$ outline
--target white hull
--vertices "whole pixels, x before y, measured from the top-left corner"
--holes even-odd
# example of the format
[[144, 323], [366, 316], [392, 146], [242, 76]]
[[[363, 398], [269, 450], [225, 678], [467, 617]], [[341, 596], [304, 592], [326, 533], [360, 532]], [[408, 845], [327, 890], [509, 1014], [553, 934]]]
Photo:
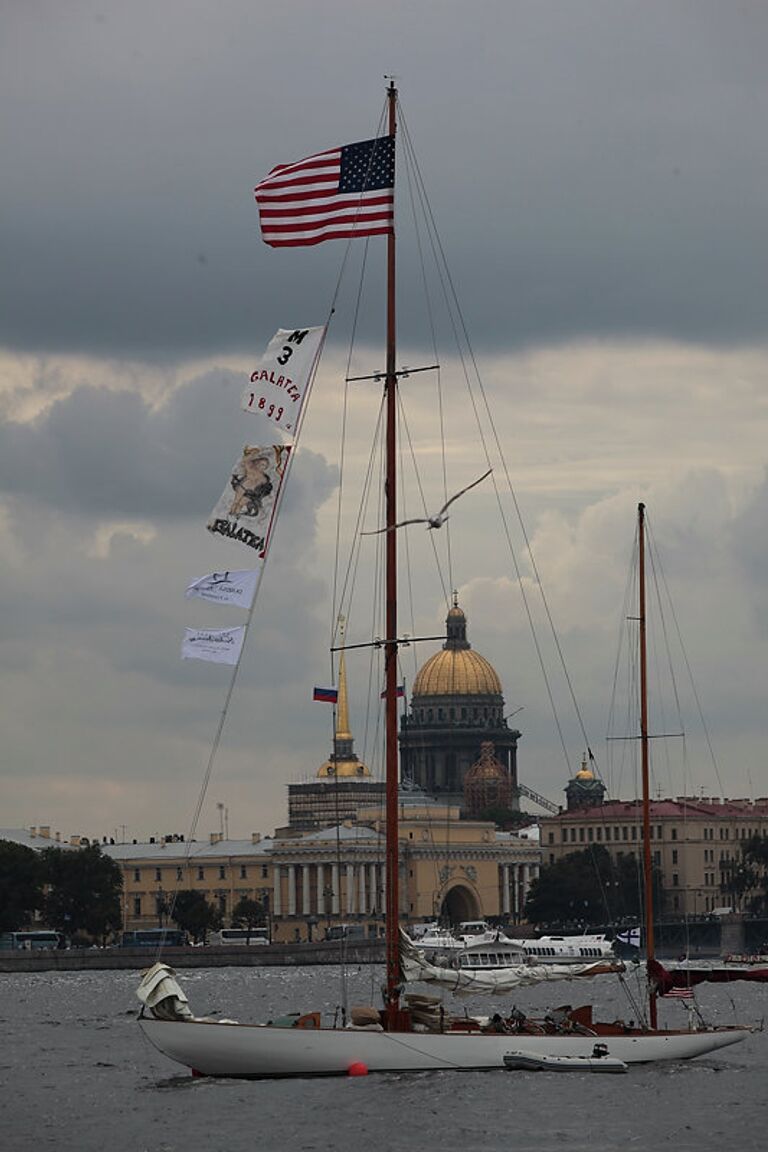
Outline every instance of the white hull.
[[[416, 1033], [390, 1033], [377, 1031], [287, 1028], [207, 1021], [164, 1021], [145, 1017], [139, 1023], [148, 1040], [167, 1057], [204, 1075], [240, 1077], [269, 1077], [347, 1074], [351, 1063], [363, 1063], [370, 1072], [411, 1072], [433, 1070], [503, 1069], [505, 1056], [517, 1050], [522, 1038], [510, 1034]], [[651, 1035], [621, 1035], [599, 1038], [607, 1044], [611, 1056], [629, 1063], [690, 1059], [739, 1042], [749, 1034], [748, 1029], [731, 1028], [696, 1032], [662, 1031]], [[524, 1036], [525, 1051], [540, 1055], [576, 1056], [584, 1054], [585, 1036]]]

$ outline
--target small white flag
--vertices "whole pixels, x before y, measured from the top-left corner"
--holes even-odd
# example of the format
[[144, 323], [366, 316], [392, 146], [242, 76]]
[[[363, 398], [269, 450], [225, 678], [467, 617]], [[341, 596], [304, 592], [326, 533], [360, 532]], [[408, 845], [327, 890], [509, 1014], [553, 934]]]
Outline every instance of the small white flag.
[[276, 504], [290, 453], [290, 445], [251, 446], [246, 444], [241, 456], [232, 469], [229, 481], [207, 524], [209, 531], [240, 542], [255, 550], [260, 562], [265, 559]]
[[319, 352], [325, 330], [322, 326], [305, 329], [280, 329], [270, 341], [258, 366], [251, 375], [249, 384], [243, 392], [241, 406], [245, 411], [263, 415], [270, 423], [294, 434], [308, 386]]
[[229, 629], [186, 629], [182, 647], [182, 659], [198, 659], [223, 664], [234, 665], [238, 662], [242, 648], [245, 632], [244, 625]]
[[185, 593], [186, 598], [198, 597], [211, 602], [239, 606], [249, 609], [252, 604], [258, 580], [259, 570], [239, 570], [214, 573], [201, 577], [189, 585]]

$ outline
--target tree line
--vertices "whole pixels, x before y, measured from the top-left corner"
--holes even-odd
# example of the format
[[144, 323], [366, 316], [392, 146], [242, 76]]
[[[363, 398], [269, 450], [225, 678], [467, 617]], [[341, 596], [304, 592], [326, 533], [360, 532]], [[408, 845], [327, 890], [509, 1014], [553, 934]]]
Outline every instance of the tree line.
[[[105, 943], [123, 927], [122, 908], [123, 877], [120, 866], [102, 851], [97, 843], [78, 849], [51, 847], [39, 852], [11, 841], [0, 840], [0, 933], [20, 930], [41, 921], [48, 927], [62, 933], [68, 940]], [[158, 927], [171, 920], [195, 942], [205, 941], [208, 933], [222, 926], [222, 915], [199, 891], [185, 890], [163, 900], [157, 907]], [[266, 923], [267, 909], [260, 901], [242, 898], [232, 911], [231, 923], [248, 930]]]

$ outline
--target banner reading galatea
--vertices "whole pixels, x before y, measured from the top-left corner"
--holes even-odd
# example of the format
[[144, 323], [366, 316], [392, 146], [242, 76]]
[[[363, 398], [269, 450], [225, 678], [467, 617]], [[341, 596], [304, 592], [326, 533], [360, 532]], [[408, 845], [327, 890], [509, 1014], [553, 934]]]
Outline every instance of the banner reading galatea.
[[265, 558], [277, 500], [290, 453], [290, 445], [270, 445], [263, 447], [246, 445], [240, 458], [233, 468], [228, 484], [206, 524], [209, 531], [238, 541], [255, 550], [260, 561]]
[[304, 329], [280, 329], [270, 341], [242, 396], [242, 408], [246, 411], [261, 414], [272, 423], [290, 433], [294, 434], [312, 373], [319, 351], [325, 329], [321, 326]]
[[182, 647], [182, 658], [187, 659], [196, 659], [223, 664], [234, 665], [238, 662], [242, 648], [245, 632], [244, 626], [227, 629], [186, 629]]
[[211, 602], [250, 608], [252, 604], [259, 575], [259, 569], [215, 572], [199, 578], [188, 586], [185, 593], [186, 598], [198, 597]]

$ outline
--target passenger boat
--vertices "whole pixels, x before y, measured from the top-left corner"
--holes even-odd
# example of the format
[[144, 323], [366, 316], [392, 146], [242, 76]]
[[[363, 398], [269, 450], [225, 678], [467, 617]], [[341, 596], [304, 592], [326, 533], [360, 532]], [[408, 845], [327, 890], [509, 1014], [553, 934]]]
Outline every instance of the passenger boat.
[[[513, 1032], [524, 1052], [547, 1059], [580, 1058], [585, 1052], [585, 1035], [609, 1044], [611, 1056], [627, 1063], [687, 1059], [716, 1051], [746, 1038], [749, 1029], [738, 1027], [687, 1029], [657, 1027], [653, 995], [650, 1027], [594, 1022], [590, 1007], [568, 1011], [558, 1020], [531, 1021], [510, 1016], [487, 1022], [450, 1013], [404, 994], [404, 986], [431, 976], [422, 954], [401, 939], [398, 834], [398, 743], [399, 649], [413, 638], [401, 636], [398, 624], [397, 577], [398, 535], [398, 460], [396, 438], [399, 380], [415, 371], [397, 367], [394, 204], [394, 151], [398, 102], [393, 81], [387, 89], [388, 135], [275, 169], [257, 190], [265, 239], [275, 247], [314, 243], [334, 237], [383, 234], [386, 239], [386, 365], [381, 375], [386, 432], [385, 465], [383, 483], [384, 525], [381, 529], [386, 572], [384, 636], [371, 642], [384, 650], [386, 779], [386, 968], [382, 1007], [354, 1011], [346, 1027], [326, 1025], [317, 1010], [295, 1015], [291, 1027], [195, 1017], [171, 969], [161, 963], [149, 971], [137, 992], [143, 1004], [140, 1026], [146, 1038], [167, 1057], [201, 1074], [232, 1077], [262, 1077], [348, 1074], [353, 1067], [373, 1072], [413, 1072], [503, 1068]], [[503, 978], [510, 989], [540, 980], [578, 980], [593, 974], [575, 964], [534, 967], [526, 962], [512, 978], [507, 969]], [[238, 499], [246, 511], [262, 497], [242, 469], [233, 476], [242, 491]], [[358, 183], [351, 179], [341, 200], [339, 170], [354, 153]], [[251, 544], [254, 534], [233, 531], [218, 517], [213, 529]], [[455, 496], [435, 516], [426, 518], [427, 530], [439, 529]], [[645, 847], [649, 851], [647, 775], [644, 771]], [[331, 216], [322, 208], [330, 197], [337, 211]], [[647, 744], [646, 719], [642, 737]]]

